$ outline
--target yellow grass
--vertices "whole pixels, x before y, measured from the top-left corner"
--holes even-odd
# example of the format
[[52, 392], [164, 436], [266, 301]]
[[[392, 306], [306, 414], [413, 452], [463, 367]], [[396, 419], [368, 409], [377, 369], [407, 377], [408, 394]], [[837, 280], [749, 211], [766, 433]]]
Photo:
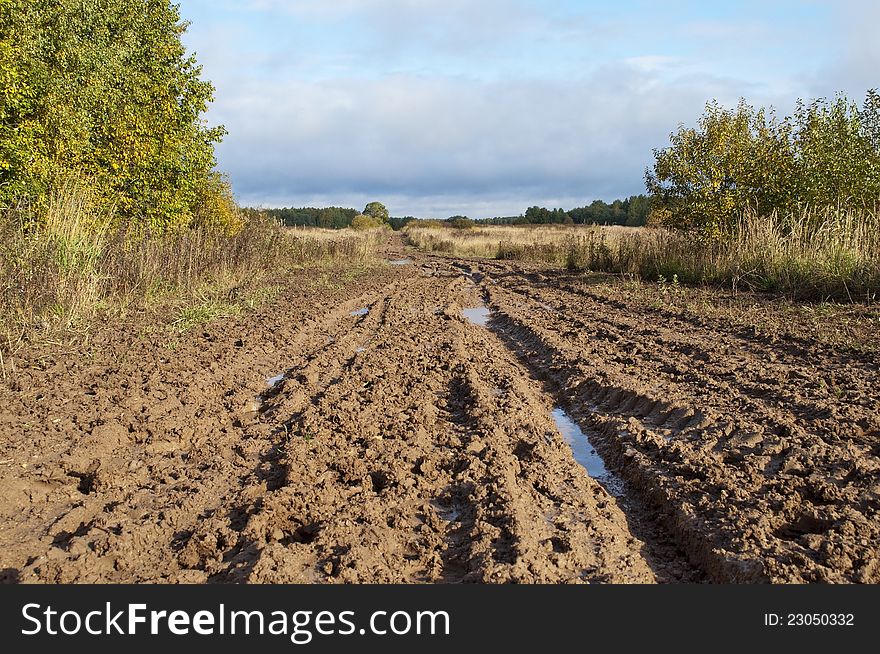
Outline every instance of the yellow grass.
[[698, 232], [671, 231], [654, 228], [560, 226], [488, 226], [459, 231], [448, 227], [409, 225], [406, 229], [408, 240], [423, 250], [464, 256], [535, 261], [581, 270], [619, 273], [649, 280], [711, 284], [783, 293], [792, 298], [873, 302], [880, 296], [880, 217], [872, 211], [808, 210], [794, 216], [761, 216], [746, 211], [729, 232], [710, 238]]
[[577, 247], [580, 242], [604, 234], [607, 239], [615, 239], [622, 235], [637, 232], [642, 228], [583, 226], [545, 225], [510, 226], [483, 226], [470, 229], [455, 229], [433, 225], [421, 226], [417, 223], [412, 223], [406, 227], [405, 233], [410, 243], [426, 251], [452, 254], [456, 256], [535, 261], [561, 265], [566, 264], [570, 250]]
[[289, 267], [328, 263], [332, 265], [362, 264], [374, 259], [376, 247], [385, 234], [384, 230], [283, 230], [261, 216], [250, 216], [242, 230], [231, 236], [212, 228], [189, 230], [155, 238], [136, 230], [114, 227], [112, 210], [101, 206], [80, 184], [64, 183], [48, 195], [44, 210], [37, 212], [25, 205], [0, 210], [0, 348], [10, 348], [24, 338], [38, 333], [53, 334], [85, 328], [98, 311], [119, 313], [134, 308], [170, 302], [186, 316], [190, 308], [219, 307], [230, 295], [253, 293], [256, 286], [268, 284]]

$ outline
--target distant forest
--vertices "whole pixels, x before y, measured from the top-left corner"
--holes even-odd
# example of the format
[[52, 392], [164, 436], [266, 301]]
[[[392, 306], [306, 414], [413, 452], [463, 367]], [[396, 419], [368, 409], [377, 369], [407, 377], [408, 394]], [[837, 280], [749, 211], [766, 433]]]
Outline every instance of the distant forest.
[[601, 200], [595, 200], [589, 205], [572, 209], [567, 211], [560, 208], [551, 209], [536, 206], [530, 207], [523, 215], [477, 220], [477, 224], [588, 224], [642, 226], [646, 224], [650, 210], [650, 198], [644, 194], [631, 196], [623, 200], [615, 200], [609, 204]]
[[[645, 195], [635, 195], [622, 200], [615, 200], [610, 204], [600, 200], [593, 201], [590, 205], [569, 210], [547, 208], [535, 206], [528, 208], [523, 215], [490, 218], [472, 221], [465, 216], [454, 216], [447, 219], [450, 223], [455, 222], [457, 227], [469, 224], [488, 224], [509, 225], [532, 224], [597, 224], [639, 226], [645, 225], [650, 211], [650, 199]], [[320, 208], [304, 207], [296, 208], [264, 209], [263, 213], [277, 220], [287, 227], [304, 226], [339, 229], [351, 226], [353, 219], [362, 212], [352, 208], [332, 207]], [[409, 222], [416, 219], [411, 216], [405, 217], [390, 217], [387, 222], [394, 230], [399, 230]]]
[[[304, 207], [297, 208], [263, 209], [262, 213], [280, 222], [286, 227], [301, 226], [318, 227], [332, 229], [339, 229], [349, 227], [356, 216], [362, 213], [354, 208], [330, 207], [322, 208]], [[401, 229], [406, 223], [416, 219], [410, 216], [405, 218], [395, 217], [388, 217], [388, 224], [395, 230]]]
[[294, 208], [264, 209], [263, 213], [283, 223], [286, 227], [299, 226], [305, 226], [338, 229], [350, 226], [354, 217], [360, 213], [357, 209], [349, 208], [333, 207], [319, 208], [304, 207], [306, 208]]

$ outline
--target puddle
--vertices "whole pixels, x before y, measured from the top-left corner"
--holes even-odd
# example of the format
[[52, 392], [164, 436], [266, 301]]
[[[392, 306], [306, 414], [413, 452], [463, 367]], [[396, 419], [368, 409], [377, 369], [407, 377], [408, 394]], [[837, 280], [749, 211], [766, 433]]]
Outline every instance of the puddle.
[[461, 516], [461, 512], [455, 507], [448, 507], [440, 503], [432, 500], [431, 504], [440, 518], [445, 521], [450, 522], [457, 522]]
[[552, 416], [559, 431], [571, 447], [575, 460], [583, 466], [589, 475], [601, 483], [612, 496], [620, 497], [623, 493], [623, 481], [618, 476], [607, 469], [603, 459], [594, 448], [587, 435], [568, 415], [563, 409], [557, 407], [552, 412]]
[[367, 350], [363, 347], [357, 347], [355, 351], [357, 353], [362, 353], [366, 351]]
[[462, 314], [470, 323], [481, 326], [486, 327], [491, 313], [489, 309], [484, 306], [468, 308], [462, 308]]
[[285, 373], [283, 372], [275, 376], [267, 378], [266, 381], [267, 386], [273, 387], [282, 381], [285, 377]]
[[361, 308], [350, 313], [350, 316], [363, 316], [368, 314], [369, 312], [369, 308]]
[[389, 260], [388, 263], [393, 266], [401, 266], [410, 264], [413, 262], [409, 259], [398, 259], [394, 260]]

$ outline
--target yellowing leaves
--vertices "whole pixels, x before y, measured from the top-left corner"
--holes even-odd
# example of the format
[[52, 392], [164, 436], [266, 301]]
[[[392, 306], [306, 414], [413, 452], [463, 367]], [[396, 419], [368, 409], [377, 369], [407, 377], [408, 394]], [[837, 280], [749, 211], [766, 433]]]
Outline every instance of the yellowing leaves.
[[859, 208], [874, 205], [880, 198], [880, 97], [870, 90], [862, 111], [841, 95], [833, 101], [816, 101], [809, 104], [799, 103], [795, 116], [778, 119], [772, 111], [756, 110], [742, 101], [734, 110], [726, 109], [714, 102], [708, 104], [696, 128], [682, 127], [670, 136], [670, 147], [655, 151], [655, 165], [646, 174], [647, 185], [663, 223], [687, 228], [698, 227], [710, 233], [724, 231], [746, 208], [765, 215], [775, 212], [786, 214], [803, 205]]
[[[59, 0], [51, 2], [0, 1], [0, 162], [0, 203], [8, 204], [23, 196], [41, 198], [69, 171], [90, 182], [97, 196], [115, 205], [122, 218], [158, 233], [192, 225], [206, 194], [218, 192], [212, 171], [215, 164], [213, 145], [226, 133], [220, 128], [209, 129], [200, 120], [214, 91], [211, 84], [199, 78], [200, 70], [181, 44], [178, 7], [165, 0]], [[217, 221], [234, 219], [219, 209]]]

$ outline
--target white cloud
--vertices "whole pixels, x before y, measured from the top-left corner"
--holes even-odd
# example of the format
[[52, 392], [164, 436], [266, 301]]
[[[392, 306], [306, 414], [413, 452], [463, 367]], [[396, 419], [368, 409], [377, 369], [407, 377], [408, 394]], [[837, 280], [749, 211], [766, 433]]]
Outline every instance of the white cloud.
[[578, 203], [598, 196], [609, 198], [641, 191], [643, 170], [650, 161], [652, 147], [662, 146], [666, 135], [682, 120], [693, 120], [703, 107], [708, 80], [660, 85], [636, 66], [620, 66], [601, 70], [588, 78], [566, 82], [527, 80], [500, 82], [403, 76], [372, 80], [289, 81], [267, 89], [258, 83], [238, 88], [235, 99], [227, 98], [217, 117], [227, 124], [231, 134], [220, 148], [222, 168], [228, 170], [247, 203], [305, 204], [314, 199], [352, 197], [361, 200], [378, 195], [398, 199], [391, 203], [401, 214], [425, 209], [438, 216], [460, 212], [483, 215], [522, 211], [530, 204]]
[[799, 94], [827, 94], [839, 88], [858, 95], [874, 84], [880, 44], [872, 32], [880, 20], [880, 5], [851, 1], [836, 23], [825, 26], [827, 51], [810, 64], [793, 61], [787, 46], [805, 47], [792, 20], [776, 26], [771, 11], [750, 21], [675, 20], [655, 26], [647, 16], [628, 16], [618, 11], [558, 13], [560, 5], [521, 1], [419, 0], [250, 0], [225, 3], [241, 14], [242, 7], [258, 12], [261, 20], [200, 26], [190, 39], [218, 91], [210, 120], [224, 123], [231, 132], [219, 149], [221, 168], [229, 172], [244, 203], [271, 205], [339, 204], [358, 207], [375, 198], [387, 202], [393, 213], [444, 216], [462, 212], [477, 217], [521, 212], [531, 204], [572, 207], [599, 197], [609, 199], [642, 191], [643, 170], [679, 123], [693, 123], [709, 98], [730, 106], [743, 96], [756, 105], [775, 105], [785, 113]]

